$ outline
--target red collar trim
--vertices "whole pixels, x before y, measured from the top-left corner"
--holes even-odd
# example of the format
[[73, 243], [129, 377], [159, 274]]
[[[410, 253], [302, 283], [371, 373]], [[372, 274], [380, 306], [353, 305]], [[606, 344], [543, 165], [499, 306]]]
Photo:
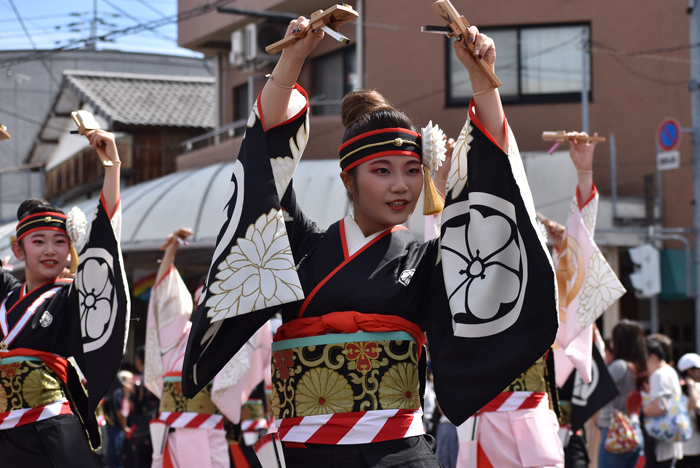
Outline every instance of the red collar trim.
[[407, 230], [407, 228], [400, 225], [398, 225], [386, 230], [370, 241], [359, 250], [340, 264], [328, 275], [321, 281], [316, 286], [307, 297], [301, 307], [297, 318], [302, 318], [303, 314], [311, 301], [318, 291], [339, 271], [355, 258], [381, 239], [393, 232], [400, 230]]
[[487, 129], [483, 125], [478, 118], [475, 112], [476, 106], [474, 99], [471, 99], [469, 106], [469, 117], [472, 122], [502, 151], [506, 154], [508, 154], [509, 146], [509, 136], [507, 120], [504, 115], [504, 123], [503, 121], [505, 136], [506, 134], [506, 146], [505, 150], [498, 144]]

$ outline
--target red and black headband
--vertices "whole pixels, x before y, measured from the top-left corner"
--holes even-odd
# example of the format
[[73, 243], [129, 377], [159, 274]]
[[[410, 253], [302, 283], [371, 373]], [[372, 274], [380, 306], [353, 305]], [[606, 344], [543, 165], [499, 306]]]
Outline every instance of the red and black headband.
[[62, 232], [67, 234], [66, 221], [67, 218], [65, 214], [54, 212], [42, 212], [31, 214], [25, 217], [17, 224], [16, 231], [16, 237], [17, 241], [21, 240], [25, 236], [33, 232], [41, 230], [52, 230]]
[[417, 133], [405, 128], [384, 128], [363, 133], [347, 141], [340, 146], [339, 153], [341, 169], [345, 172], [369, 160], [384, 156], [397, 155], [413, 156], [422, 161], [421, 136]]

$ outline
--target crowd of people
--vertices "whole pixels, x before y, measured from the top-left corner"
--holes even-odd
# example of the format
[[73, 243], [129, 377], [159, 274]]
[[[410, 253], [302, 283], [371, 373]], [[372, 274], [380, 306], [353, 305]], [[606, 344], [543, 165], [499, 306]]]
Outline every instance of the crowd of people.
[[[29, 200], [20, 207], [13, 252], [25, 265], [25, 284], [3, 270], [0, 279], [0, 458], [4, 466], [217, 468], [236, 467], [464, 467], [491, 468], [588, 466], [594, 456], [599, 467], [696, 466], [700, 452], [697, 418], [700, 355], [682, 355], [675, 371], [670, 340], [662, 335], [645, 336], [640, 325], [624, 319], [613, 329], [606, 351], [594, 322], [625, 290], [593, 241], [598, 202], [592, 167], [595, 144], [585, 132], [568, 134], [570, 157], [578, 176], [568, 220], [564, 226], [537, 215], [514, 136], [505, 117], [498, 90], [476, 62], [481, 61], [493, 70], [496, 54], [494, 41], [474, 27], [454, 42], [454, 54], [468, 71], [474, 98], [459, 138], [450, 140], [431, 122], [421, 129], [375, 90], [352, 91], [342, 102], [343, 139], [339, 149], [340, 169], [352, 213], [323, 231], [305, 216], [294, 195], [293, 175], [309, 139], [307, 94], [296, 82], [305, 60], [325, 36], [302, 17], [291, 22], [286, 34], [300, 40], [286, 48], [256, 102], [247, 124], [209, 273], [192, 297], [175, 265], [176, 253], [192, 232], [184, 227], [167, 238], [149, 303], [145, 346], [138, 348], [133, 366], [120, 366], [129, 320], [129, 298], [120, 249], [119, 157], [112, 134], [96, 129], [85, 134], [105, 165], [104, 189], [79, 261], [75, 245], [83, 242], [88, 222], [73, 211], [67, 215], [44, 200]], [[422, 196], [428, 236], [419, 242], [404, 227]], [[600, 430], [600, 445], [592, 446], [593, 434], [582, 426], [592, 419]]]

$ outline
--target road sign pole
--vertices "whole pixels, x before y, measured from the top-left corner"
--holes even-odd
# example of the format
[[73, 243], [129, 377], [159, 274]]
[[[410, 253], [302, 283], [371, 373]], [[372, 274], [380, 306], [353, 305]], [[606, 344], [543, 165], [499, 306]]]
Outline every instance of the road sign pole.
[[[696, 281], [694, 294], [695, 330], [695, 349], [700, 353], [700, 300], [698, 300], [698, 291], [700, 291], [700, 174], [700, 90], [697, 86], [700, 82], [700, 47], [691, 47], [689, 53], [690, 57], [690, 75], [689, 88], [691, 96], [691, 101], [693, 156], [693, 215], [695, 262]], [[690, 44], [697, 44], [700, 40], [700, 6], [696, 0], [691, 5], [689, 17]]]

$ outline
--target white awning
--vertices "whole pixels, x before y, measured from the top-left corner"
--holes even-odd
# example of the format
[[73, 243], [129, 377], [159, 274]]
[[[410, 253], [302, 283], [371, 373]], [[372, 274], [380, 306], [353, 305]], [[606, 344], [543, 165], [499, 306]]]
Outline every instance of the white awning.
[[[195, 233], [188, 243], [193, 247], [205, 248], [214, 247], [217, 235], [223, 221], [224, 208], [229, 196], [229, 187], [234, 163], [226, 163], [175, 173], [122, 190], [122, 248], [124, 252], [154, 250], [163, 243], [167, 235], [182, 227], [190, 227]], [[307, 217], [324, 229], [347, 214], [349, 209], [345, 189], [339, 177], [340, 169], [336, 160], [301, 161], [293, 180], [297, 201]], [[12, 264], [19, 265], [10, 250], [11, 238], [14, 234], [16, 222], [0, 226], [0, 258], [11, 256]], [[422, 239], [424, 228], [421, 202], [407, 225], [418, 239]], [[90, 220], [99, 198], [93, 198], [76, 204]], [[72, 203], [63, 208], [70, 210]]]

